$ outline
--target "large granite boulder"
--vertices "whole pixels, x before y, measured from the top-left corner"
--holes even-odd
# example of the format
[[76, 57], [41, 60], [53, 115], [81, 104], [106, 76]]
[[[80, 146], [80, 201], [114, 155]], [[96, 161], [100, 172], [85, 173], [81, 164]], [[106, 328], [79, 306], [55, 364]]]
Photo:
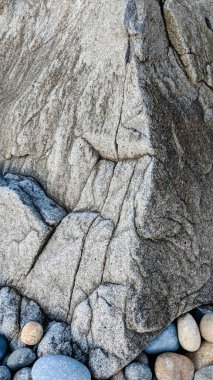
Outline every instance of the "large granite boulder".
[[39, 303], [51, 318], [71, 323], [72, 343], [88, 357], [91, 370], [96, 378], [109, 378], [137, 356], [152, 336], [179, 315], [201, 304], [213, 302], [212, 263], [213, 235], [213, 203], [212, 199], [213, 175], [213, 5], [211, 0], [95, 0], [91, 1], [45, 0], [0, 0], [0, 170], [0, 261], [1, 265], [0, 284], [12, 286], [22, 294]]

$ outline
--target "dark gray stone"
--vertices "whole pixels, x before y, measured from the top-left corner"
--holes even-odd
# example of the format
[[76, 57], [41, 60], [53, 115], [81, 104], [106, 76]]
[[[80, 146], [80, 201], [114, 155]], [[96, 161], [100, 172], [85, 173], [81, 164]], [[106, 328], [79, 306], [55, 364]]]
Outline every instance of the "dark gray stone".
[[37, 303], [32, 300], [27, 299], [29, 298], [23, 297], [22, 300], [21, 307], [20, 324], [21, 330], [27, 322], [31, 321], [35, 321], [39, 323], [43, 326], [45, 322], [45, 316], [42, 310]]
[[9, 357], [7, 361], [7, 365], [11, 370], [16, 371], [21, 368], [26, 367], [32, 364], [36, 359], [36, 355], [31, 349], [27, 348], [22, 348], [15, 350]]

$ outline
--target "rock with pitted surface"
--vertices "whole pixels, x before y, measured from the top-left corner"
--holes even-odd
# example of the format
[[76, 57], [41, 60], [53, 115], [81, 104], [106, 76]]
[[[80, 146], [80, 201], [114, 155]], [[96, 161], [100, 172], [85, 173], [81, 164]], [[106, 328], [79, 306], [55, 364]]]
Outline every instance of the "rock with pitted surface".
[[[199, 305], [213, 303], [212, 263], [213, 241], [212, 224], [213, 202], [212, 198], [213, 126], [213, 7], [212, 0], [109, 0], [77, 1], [61, 0], [15, 1], [1, 0], [0, 5], [0, 173], [0, 265], [1, 269], [0, 284], [10, 286], [39, 304], [47, 315], [55, 320], [70, 324], [73, 346], [78, 347], [87, 359], [94, 378], [111, 377], [140, 354], [151, 339], [172, 322], [175, 318]], [[18, 309], [19, 313], [10, 316], [10, 325], [0, 319], [0, 333], [11, 331], [13, 341], [18, 340], [20, 307], [19, 299], [15, 297], [13, 307]], [[0, 303], [0, 310], [6, 307]]]
[[158, 380], [192, 380], [194, 376], [194, 366], [190, 359], [189, 359], [185, 356], [175, 353], [164, 353], [160, 355], [159, 355], [155, 363], [155, 373]]

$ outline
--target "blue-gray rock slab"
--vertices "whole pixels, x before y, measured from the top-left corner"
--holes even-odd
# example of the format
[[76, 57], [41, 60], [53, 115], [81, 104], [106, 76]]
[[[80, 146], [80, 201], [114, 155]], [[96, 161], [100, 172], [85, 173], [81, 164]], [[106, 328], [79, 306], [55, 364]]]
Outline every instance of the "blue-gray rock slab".
[[54, 379], [61, 380], [91, 380], [91, 376], [89, 371], [86, 366], [75, 360], [65, 356], [59, 355], [54, 355], [50, 356], [43, 357], [37, 360], [34, 365], [32, 369], [32, 380], [50, 380]]

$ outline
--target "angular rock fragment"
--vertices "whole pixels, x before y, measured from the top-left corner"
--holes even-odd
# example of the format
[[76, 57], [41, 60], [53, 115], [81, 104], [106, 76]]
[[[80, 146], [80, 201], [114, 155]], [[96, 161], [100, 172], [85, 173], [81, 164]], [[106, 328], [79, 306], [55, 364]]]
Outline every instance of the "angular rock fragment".
[[27, 277], [29, 272], [34, 265], [42, 249], [54, 230], [54, 228], [66, 214], [66, 211], [49, 198], [36, 182], [29, 178], [8, 174], [0, 177], [0, 224], [1, 228], [0, 241], [0, 262], [1, 270], [0, 285], [11, 285], [21, 290], [21, 285]]

